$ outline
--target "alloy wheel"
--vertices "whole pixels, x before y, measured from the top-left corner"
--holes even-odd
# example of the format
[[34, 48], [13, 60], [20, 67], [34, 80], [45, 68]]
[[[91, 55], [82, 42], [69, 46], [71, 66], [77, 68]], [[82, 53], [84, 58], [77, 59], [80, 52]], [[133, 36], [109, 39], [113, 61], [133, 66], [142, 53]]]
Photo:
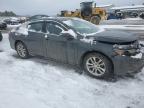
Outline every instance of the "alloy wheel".
[[95, 76], [103, 76], [101, 75], [105, 74], [106, 70], [106, 67], [104, 62], [101, 58], [97, 57], [89, 57], [91, 58], [87, 59], [86, 63], [86, 67], [89, 72], [90, 73]]
[[26, 49], [23, 44], [22, 45], [21, 43], [17, 45], [17, 51], [20, 57], [24, 57], [28, 54], [26, 54]]

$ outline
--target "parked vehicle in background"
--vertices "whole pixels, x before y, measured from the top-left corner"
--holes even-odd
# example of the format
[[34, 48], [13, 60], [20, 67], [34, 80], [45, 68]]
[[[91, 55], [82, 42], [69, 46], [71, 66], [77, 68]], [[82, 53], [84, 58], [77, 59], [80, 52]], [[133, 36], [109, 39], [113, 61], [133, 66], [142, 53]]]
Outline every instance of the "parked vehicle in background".
[[119, 19], [118, 18], [115, 13], [108, 13], [107, 21], [108, 20], [115, 19]]
[[26, 22], [27, 20], [27, 18], [25, 17], [19, 17], [19, 23], [21, 23], [21, 24]]
[[4, 22], [9, 25], [11, 24], [11, 23], [10, 19], [5, 19]]
[[0, 41], [2, 41], [3, 37], [1, 31], [0, 32]]
[[9, 25], [18, 25], [19, 23], [19, 19], [14, 17], [10, 17], [12, 18], [8, 18], [3, 21]]
[[140, 15], [138, 13], [134, 12], [132, 12], [132, 14], [131, 12], [129, 16], [132, 18], [136, 18]]
[[144, 19], [144, 12], [140, 14], [140, 18]]
[[124, 19], [124, 14], [121, 12], [117, 12], [115, 13], [118, 19]]
[[58, 17], [54, 18], [39, 19], [34, 21], [29, 22], [26, 24], [19, 27], [16, 31], [10, 32], [9, 37], [10, 44], [12, 48], [16, 50], [18, 55], [23, 59], [30, 57], [30, 55], [38, 55], [43, 56], [50, 59], [77, 66], [81, 68], [90, 75], [99, 78], [108, 78], [114, 75], [122, 75], [137, 72], [144, 66], [144, 57], [141, 51], [140, 45], [136, 37], [129, 33], [118, 31], [105, 31], [99, 28], [95, 25], [87, 21], [77, 18], [67, 18]]
[[45, 18], [50, 17], [47, 15], [33, 15], [35, 16], [31, 16], [28, 20], [28, 21], [32, 21], [33, 20]]
[[121, 12], [110, 12], [112, 13], [108, 13], [108, 15], [107, 20], [114, 19], [124, 19], [125, 18], [123, 13]]
[[1, 21], [0, 22], [0, 30], [6, 30], [7, 28], [7, 24], [5, 22]]

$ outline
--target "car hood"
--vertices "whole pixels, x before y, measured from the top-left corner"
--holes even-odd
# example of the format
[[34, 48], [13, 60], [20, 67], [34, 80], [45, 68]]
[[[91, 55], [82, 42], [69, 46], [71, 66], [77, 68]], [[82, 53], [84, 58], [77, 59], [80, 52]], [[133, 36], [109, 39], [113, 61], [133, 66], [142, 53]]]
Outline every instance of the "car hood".
[[122, 31], [113, 31], [109, 30], [111, 31], [106, 31], [99, 33], [95, 34], [97, 35], [91, 36], [89, 37], [88, 35], [89, 39], [90, 37], [95, 39], [94, 40], [103, 42], [115, 44], [115, 43], [119, 44], [132, 42], [137, 40], [137, 37], [135, 36], [131, 33], [126, 32]]

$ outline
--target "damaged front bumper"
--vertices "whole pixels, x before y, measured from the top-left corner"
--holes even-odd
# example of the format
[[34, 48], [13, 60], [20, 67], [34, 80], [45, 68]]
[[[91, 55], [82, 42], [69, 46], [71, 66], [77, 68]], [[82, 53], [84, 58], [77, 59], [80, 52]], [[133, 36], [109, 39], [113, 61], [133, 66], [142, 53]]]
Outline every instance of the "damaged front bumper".
[[117, 56], [113, 57], [114, 66], [114, 70], [115, 74], [120, 75], [132, 74], [133, 73], [141, 72], [141, 71], [144, 66], [144, 53], [140, 53], [134, 56]]

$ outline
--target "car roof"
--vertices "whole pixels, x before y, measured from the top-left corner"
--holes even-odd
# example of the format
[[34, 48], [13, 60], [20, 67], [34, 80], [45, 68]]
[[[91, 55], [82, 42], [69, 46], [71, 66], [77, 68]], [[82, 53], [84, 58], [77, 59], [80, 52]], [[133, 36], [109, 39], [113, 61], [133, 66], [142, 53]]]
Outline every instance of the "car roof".
[[32, 22], [45, 21], [53, 20], [54, 21], [59, 21], [57, 22], [61, 21], [60, 22], [62, 21], [71, 20], [75, 18], [76, 17], [46, 17], [42, 18], [36, 19], [30, 21], [30, 24]]

